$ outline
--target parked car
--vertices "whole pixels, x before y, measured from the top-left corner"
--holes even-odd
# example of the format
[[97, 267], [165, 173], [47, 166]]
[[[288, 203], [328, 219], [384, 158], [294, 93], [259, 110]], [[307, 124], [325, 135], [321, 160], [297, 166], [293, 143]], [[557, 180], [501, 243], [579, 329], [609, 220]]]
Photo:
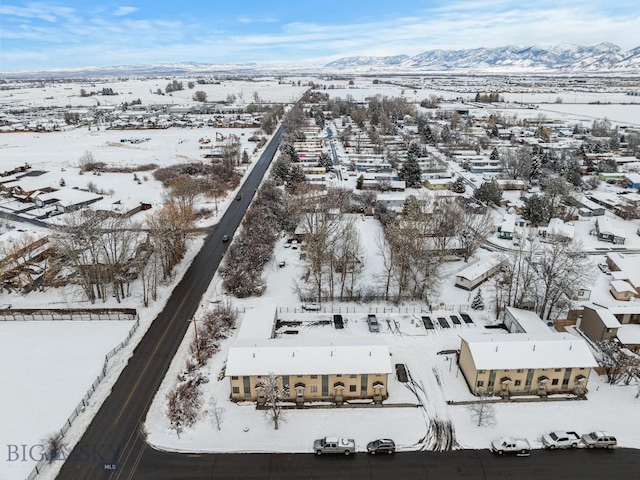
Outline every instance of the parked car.
[[380, 325], [378, 322], [376, 315], [372, 314], [368, 314], [370, 315], [367, 315], [367, 321], [368, 327], [370, 332], [379, 332], [380, 330]]
[[321, 304], [319, 303], [306, 303], [302, 305], [302, 309], [304, 310], [311, 311], [317, 311], [321, 310]]
[[599, 269], [604, 273], [608, 275], [611, 275], [611, 272], [607, 264], [605, 263], [599, 263], [598, 266]]
[[580, 436], [576, 432], [570, 431], [554, 431], [542, 436], [542, 442], [545, 448], [553, 449], [558, 448], [576, 448], [580, 442]]
[[224, 235], [222, 238], [222, 242], [228, 242], [230, 238], [228, 235]]
[[348, 456], [352, 453], [355, 453], [355, 441], [352, 439], [333, 437], [326, 437], [314, 441], [314, 452], [318, 455], [326, 453], [340, 453]]
[[240, 201], [242, 197], [242, 195], [241, 194], [237, 194], [236, 199], [235, 197], [236, 201]]
[[396, 446], [394, 441], [390, 439], [377, 439], [367, 444], [367, 452], [370, 454], [382, 453], [393, 454], [396, 450]]
[[522, 438], [502, 437], [493, 441], [491, 445], [491, 451], [499, 455], [510, 453], [516, 454], [518, 456], [526, 456], [530, 455], [531, 447], [527, 439]]
[[613, 436], [603, 431], [596, 431], [586, 434], [582, 435], [581, 440], [584, 445], [589, 448], [608, 448], [612, 449], [616, 447], [617, 443], [617, 439]]

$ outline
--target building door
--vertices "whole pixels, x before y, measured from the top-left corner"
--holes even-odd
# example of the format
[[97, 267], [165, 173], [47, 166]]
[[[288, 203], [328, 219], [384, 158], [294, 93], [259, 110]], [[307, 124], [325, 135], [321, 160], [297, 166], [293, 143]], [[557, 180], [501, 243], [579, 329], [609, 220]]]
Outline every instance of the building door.
[[529, 391], [530, 389], [534, 373], [534, 371], [533, 369], [529, 369], [527, 375], [525, 385], [525, 391]]
[[496, 374], [496, 370], [490, 370], [490, 373], [488, 382], [487, 391], [491, 392], [494, 390], [494, 386]]
[[361, 388], [360, 395], [361, 397], [365, 397], [367, 396], [368, 376], [367, 374], [361, 374]]
[[245, 398], [249, 398], [251, 397], [250, 378], [249, 376], [243, 376], [243, 386], [244, 396]]
[[572, 370], [571, 368], [566, 368], [563, 379], [562, 383], [562, 387], [563, 389], [567, 389], [568, 388], [568, 384], [571, 376]]
[[322, 384], [322, 396], [324, 397], [328, 397], [329, 394], [328, 389], [328, 375], [322, 375], [322, 380], [321, 378]]

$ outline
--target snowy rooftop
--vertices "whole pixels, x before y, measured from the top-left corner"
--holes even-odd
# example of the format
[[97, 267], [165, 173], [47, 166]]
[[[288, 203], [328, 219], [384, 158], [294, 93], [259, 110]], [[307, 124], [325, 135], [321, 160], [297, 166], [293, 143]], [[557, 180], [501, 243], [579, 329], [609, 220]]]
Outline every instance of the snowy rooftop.
[[471, 265], [457, 273], [456, 276], [462, 278], [469, 280], [474, 280], [480, 276], [484, 274], [502, 262], [499, 257], [492, 256], [490, 257], [484, 258], [477, 262]]
[[507, 305], [506, 310], [516, 321], [525, 332], [531, 334], [531, 333], [542, 334], [552, 334], [551, 330], [547, 327], [539, 316], [535, 312], [516, 308]]
[[640, 344], [640, 325], [636, 324], [623, 324], [618, 330], [616, 334], [618, 339], [625, 345], [635, 345]]
[[635, 288], [632, 287], [627, 281], [623, 280], [615, 280], [611, 281], [610, 285], [615, 291], [620, 292], [630, 292], [635, 294], [636, 292]]
[[563, 333], [554, 333], [532, 334], [526, 333], [494, 334], [470, 333], [461, 335], [462, 339], [467, 342], [474, 359], [475, 366], [479, 370], [533, 369], [571, 367], [589, 368], [596, 367], [597, 363], [590, 351], [585, 341], [572, 335]]
[[603, 307], [595, 304], [584, 304], [585, 308], [589, 308], [595, 311], [598, 315], [606, 328], [616, 328], [620, 327], [620, 323], [615, 316], [611, 309], [607, 307]]
[[333, 374], [392, 373], [389, 350], [385, 343], [375, 339], [351, 338], [318, 339], [306, 338], [278, 338], [265, 340], [237, 340], [229, 349], [226, 370], [226, 376], [257, 375], [266, 375], [273, 373], [280, 375], [300, 375], [315, 374], [324, 375]]
[[237, 340], [259, 340], [272, 338], [275, 326], [276, 304], [270, 304], [262, 307], [247, 310], [243, 317], [237, 336]]

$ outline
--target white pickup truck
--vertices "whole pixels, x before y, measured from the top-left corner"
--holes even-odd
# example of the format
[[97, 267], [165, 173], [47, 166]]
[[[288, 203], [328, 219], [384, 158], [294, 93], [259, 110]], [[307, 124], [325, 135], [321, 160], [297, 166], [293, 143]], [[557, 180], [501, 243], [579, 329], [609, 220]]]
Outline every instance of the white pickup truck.
[[570, 431], [554, 431], [542, 436], [542, 442], [545, 448], [553, 449], [558, 448], [576, 448], [580, 443], [580, 436], [576, 432]]
[[314, 441], [314, 452], [318, 455], [325, 453], [340, 453], [348, 456], [352, 453], [355, 453], [355, 442], [353, 439], [349, 439], [334, 437], [326, 437]]
[[491, 447], [491, 451], [500, 455], [511, 453], [521, 456], [529, 456], [531, 449], [531, 447], [527, 439], [508, 437], [502, 437], [492, 442]]

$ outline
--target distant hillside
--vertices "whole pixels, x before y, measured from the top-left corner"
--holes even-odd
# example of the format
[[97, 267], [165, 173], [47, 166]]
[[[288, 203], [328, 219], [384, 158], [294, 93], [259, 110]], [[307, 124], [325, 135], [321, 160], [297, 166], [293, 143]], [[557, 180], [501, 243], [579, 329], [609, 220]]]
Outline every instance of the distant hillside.
[[594, 46], [582, 46], [567, 44], [546, 47], [538, 46], [508, 46], [493, 48], [480, 48], [460, 50], [429, 50], [411, 57], [403, 55], [388, 57], [344, 57], [327, 64], [324, 68], [343, 69], [358, 67], [374, 67], [395, 70], [472, 70], [529, 71], [538, 70], [561, 71], [628, 71], [640, 69], [640, 46], [625, 52], [618, 46], [610, 43], [602, 43]]

